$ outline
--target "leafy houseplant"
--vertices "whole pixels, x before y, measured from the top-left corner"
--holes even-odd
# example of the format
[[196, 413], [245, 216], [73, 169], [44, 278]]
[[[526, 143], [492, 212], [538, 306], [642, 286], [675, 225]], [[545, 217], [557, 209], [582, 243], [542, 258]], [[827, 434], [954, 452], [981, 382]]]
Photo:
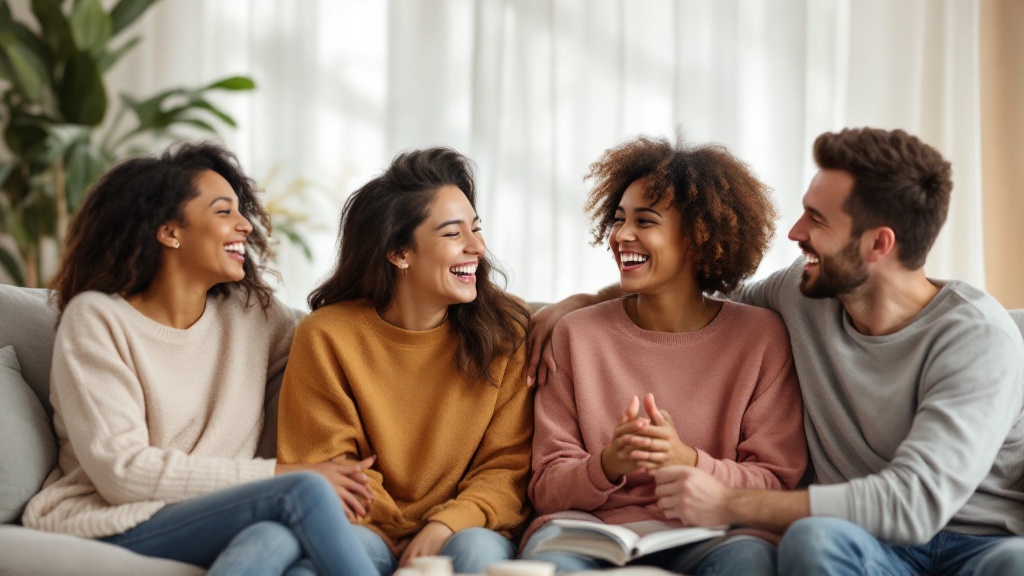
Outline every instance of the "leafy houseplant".
[[235, 120], [207, 99], [208, 92], [220, 90], [252, 90], [255, 84], [247, 77], [230, 77], [196, 88], [175, 88], [141, 100], [123, 93], [114, 120], [102, 128], [111, 103], [104, 84], [104, 75], [141, 40], [138, 36], [122, 41], [123, 32], [157, 0], [118, 0], [108, 13], [99, 0], [31, 0], [31, 10], [36, 22], [31, 26], [14, 19], [6, 0], [0, 0], [0, 81], [6, 81], [0, 105], [3, 139], [9, 154], [0, 155], [0, 238], [7, 236], [12, 242], [0, 245], [0, 266], [18, 285], [41, 286], [45, 284], [43, 249], [49, 244], [61, 248], [67, 224], [90, 187], [110, 165], [125, 156], [145, 150], [144, 144], [154, 145], [156, 139], [173, 137], [172, 130], [181, 125], [216, 134], [215, 121], [234, 127]]

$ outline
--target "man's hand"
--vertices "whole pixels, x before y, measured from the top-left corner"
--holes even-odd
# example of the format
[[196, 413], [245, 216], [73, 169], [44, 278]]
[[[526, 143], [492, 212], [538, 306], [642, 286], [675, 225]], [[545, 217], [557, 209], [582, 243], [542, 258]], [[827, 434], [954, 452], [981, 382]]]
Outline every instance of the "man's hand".
[[655, 493], [659, 498], [658, 503], [666, 517], [670, 519], [678, 519], [687, 525], [698, 526], [711, 526], [737, 524], [729, 509], [729, 502], [733, 491], [709, 474], [697, 468], [686, 466], [671, 466], [651, 471], [657, 485]]
[[430, 521], [409, 543], [405, 548], [400, 557], [400, 567], [410, 566], [412, 559], [422, 556], [434, 556], [438, 555], [446, 542], [455, 532], [442, 522]]
[[602, 469], [610, 482], [615, 484], [622, 475], [637, 469], [637, 463], [628, 456], [634, 449], [629, 439], [650, 424], [649, 420], [638, 416], [640, 403], [638, 398], [634, 396], [626, 410], [619, 418], [618, 424], [608, 445], [602, 450], [601, 457]]
[[549, 374], [558, 370], [551, 349], [550, 336], [556, 324], [565, 314], [584, 307], [591, 303], [590, 298], [584, 294], [575, 294], [555, 303], [546, 305], [532, 315], [529, 334], [527, 339], [530, 352], [529, 363], [527, 369], [527, 385], [532, 386], [535, 382], [539, 385], [544, 385]]
[[697, 461], [697, 451], [679, 438], [678, 432], [670, 415], [657, 407], [653, 394], [648, 393], [645, 397], [644, 405], [652, 424], [644, 427], [626, 439], [633, 448], [627, 456], [636, 462], [636, 467], [649, 470], [676, 465], [695, 466]]
[[370, 468], [376, 460], [376, 454], [361, 461], [355, 461], [346, 456], [339, 456], [327, 461], [316, 464], [276, 464], [275, 469], [275, 475], [301, 471], [308, 471], [315, 472], [327, 479], [334, 488], [340, 499], [347, 518], [351, 522], [355, 522], [358, 517], [365, 516], [373, 499], [373, 493], [369, 486], [370, 478], [362, 471]]

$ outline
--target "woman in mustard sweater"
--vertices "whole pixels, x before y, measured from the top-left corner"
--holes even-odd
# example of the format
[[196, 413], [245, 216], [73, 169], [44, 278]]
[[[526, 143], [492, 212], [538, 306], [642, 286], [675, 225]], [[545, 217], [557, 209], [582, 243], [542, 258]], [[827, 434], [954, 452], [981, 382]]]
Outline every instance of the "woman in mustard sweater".
[[363, 544], [381, 575], [390, 574], [416, 557], [441, 554], [453, 557], [456, 572], [483, 572], [485, 564], [513, 557], [516, 550], [511, 540], [530, 514], [526, 496], [532, 431], [532, 395], [524, 384], [524, 338], [529, 310], [501, 290], [490, 278], [494, 271], [487, 257], [476, 210], [473, 174], [469, 160], [451, 149], [433, 148], [400, 154], [385, 172], [352, 194], [342, 211], [339, 258], [332, 275], [309, 296], [312, 312], [297, 328], [280, 398], [278, 452], [280, 462], [306, 463], [341, 458], [356, 462], [377, 457], [368, 474], [373, 498], [353, 497], [344, 503]]

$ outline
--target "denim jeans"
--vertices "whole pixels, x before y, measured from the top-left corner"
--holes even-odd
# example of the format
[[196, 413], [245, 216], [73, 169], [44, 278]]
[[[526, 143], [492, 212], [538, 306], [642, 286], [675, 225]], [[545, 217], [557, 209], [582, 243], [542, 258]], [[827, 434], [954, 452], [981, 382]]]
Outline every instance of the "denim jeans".
[[121, 534], [108, 537], [103, 540], [143, 555], [172, 559], [206, 568], [211, 576], [223, 574], [278, 575], [334, 574], [339, 575], [372, 574], [373, 566], [357, 540], [346, 518], [338, 496], [326, 479], [314, 473], [301, 472], [238, 485], [164, 507], [148, 520]]
[[[470, 574], [484, 573], [487, 564], [515, 558], [516, 547], [510, 540], [491, 530], [483, 528], [468, 528], [452, 535], [441, 549], [439, 555], [452, 557], [454, 572]], [[355, 535], [360, 542], [381, 576], [390, 576], [397, 569], [399, 560], [391, 551], [382, 538], [369, 529], [362, 526], [354, 526]]]
[[[712, 548], [707, 542], [681, 546], [647, 555], [630, 562], [630, 566], [654, 566], [678, 573], [686, 573], [701, 576], [740, 574], [752, 576], [774, 576], [776, 572], [776, 548], [769, 543], [752, 537], [741, 537], [726, 541]], [[557, 526], [548, 524], [533, 534], [524, 549], [522, 557], [526, 559], [551, 562], [555, 564], [559, 573], [607, 568], [615, 566], [607, 561], [588, 556], [562, 552], [532, 552], [539, 542], [558, 530]]]
[[879, 540], [857, 525], [837, 518], [813, 517], [803, 519], [793, 524], [786, 533], [779, 547], [779, 571], [783, 574], [813, 575], [817, 574], [840, 575], [855, 574], [897, 576], [917, 574], [960, 576], [989, 576], [1013, 574], [1024, 574], [1024, 538], [1008, 536], [978, 536], [942, 531], [929, 542], [918, 546], [902, 546]]

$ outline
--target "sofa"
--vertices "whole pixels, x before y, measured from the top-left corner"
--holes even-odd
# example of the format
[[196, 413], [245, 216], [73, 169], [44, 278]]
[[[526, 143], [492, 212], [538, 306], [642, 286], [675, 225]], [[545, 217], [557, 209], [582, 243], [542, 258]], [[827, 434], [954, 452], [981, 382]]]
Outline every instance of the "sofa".
[[[20, 513], [26, 501], [36, 492], [56, 461], [56, 444], [50, 421], [52, 411], [49, 401], [49, 373], [54, 340], [55, 311], [48, 302], [49, 291], [0, 285], [0, 439], [3, 447], [0, 456], [0, 574], [7, 576], [41, 576], [74, 574], [80, 576], [134, 576], [140, 574], [151, 576], [187, 576], [203, 574], [203, 570], [189, 564], [141, 556], [110, 544], [63, 535], [40, 532], [20, 526]], [[276, 449], [276, 404], [280, 378], [267, 382], [265, 427], [258, 451], [258, 456], [273, 457]], [[1024, 334], [1024, 309], [1010, 312]]]

